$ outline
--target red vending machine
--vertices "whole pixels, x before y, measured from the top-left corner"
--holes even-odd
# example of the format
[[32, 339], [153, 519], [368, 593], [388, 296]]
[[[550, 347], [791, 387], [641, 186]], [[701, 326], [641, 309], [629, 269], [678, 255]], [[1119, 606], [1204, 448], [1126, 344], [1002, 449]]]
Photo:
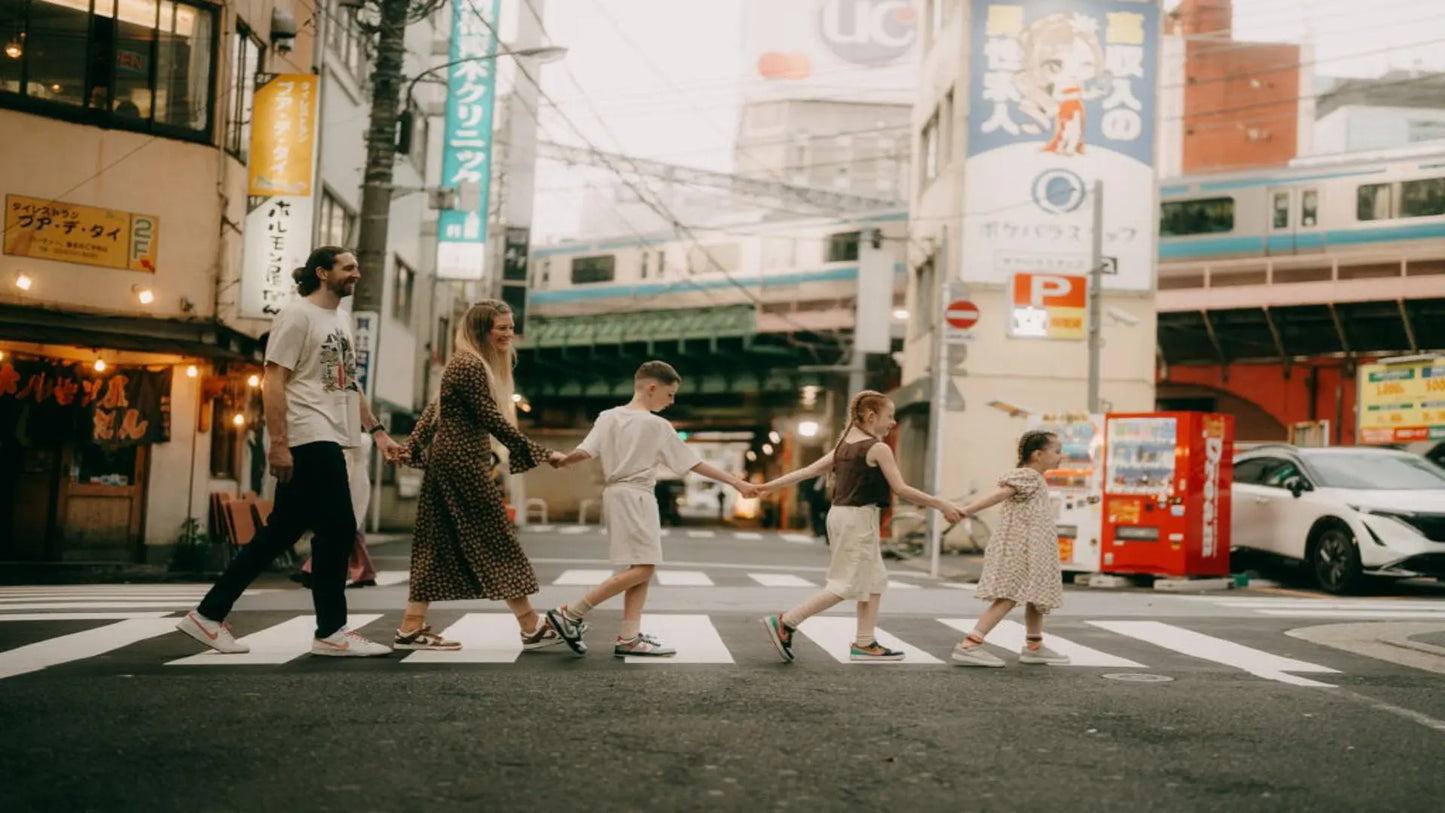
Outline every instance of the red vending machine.
[[1105, 425], [1105, 451], [1102, 572], [1184, 576], [1229, 574], [1232, 466], [1234, 431], [1233, 416], [1190, 412], [1107, 414]]

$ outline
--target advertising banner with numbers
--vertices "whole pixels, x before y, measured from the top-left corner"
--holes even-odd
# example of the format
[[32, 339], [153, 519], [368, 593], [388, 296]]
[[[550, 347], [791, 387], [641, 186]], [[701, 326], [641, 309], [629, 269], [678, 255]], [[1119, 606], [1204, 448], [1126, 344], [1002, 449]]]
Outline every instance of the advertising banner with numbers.
[[270, 77], [254, 94], [249, 160], [248, 191], [252, 201], [261, 201], [247, 212], [244, 226], [239, 315], [244, 318], [270, 319], [297, 295], [292, 271], [304, 263], [311, 249], [313, 229], [313, 179], [315, 175], [318, 77], [310, 74], [281, 74]]
[[1445, 358], [1419, 360], [1403, 363], [1361, 365], [1358, 372], [1360, 388], [1358, 403], [1359, 442], [1366, 444], [1383, 444], [1445, 439]]
[[481, 191], [474, 208], [467, 210], [450, 209], [441, 211], [439, 217], [436, 275], [440, 279], [482, 280], [486, 263], [487, 218], [490, 182], [495, 85], [495, 60], [498, 44], [494, 32], [498, 17], [500, 0], [453, 0], [453, 21], [449, 52], [448, 89], [444, 136], [441, 185], [454, 188], [473, 183]]
[[964, 179], [965, 217], [961, 269], [964, 282], [1006, 284], [1015, 270], [1088, 273], [1093, 234], [1091, 189], [1095, 180], [1104, 180], [1103, 252], [1116, 260], [1114, 272], [1104, 277], [1105, 289], [1151, 291], [1155, 258], [1155, 126], [1160, 24], [1156, 4], [1134, 0], [972, 0], [968, 130]]

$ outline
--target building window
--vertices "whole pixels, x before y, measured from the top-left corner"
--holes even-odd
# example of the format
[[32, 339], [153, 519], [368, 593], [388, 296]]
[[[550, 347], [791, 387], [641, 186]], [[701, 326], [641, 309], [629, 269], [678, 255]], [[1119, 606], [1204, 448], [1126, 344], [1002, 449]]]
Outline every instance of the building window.
[[357, 216], [328, 190], [323, 190], [322, 199], [318, 207], [316, 245], [327, 246], [350, 247], [355, 231]]
[[571, 262], [571, 280], [573, 284], [586, 284], [613, 281], [615, 272], [615, 255], [599, 255], [595, 256], [573, 258]]
[[243, 163], [248, 161], [254, 93], [256, 86], [256, 75], [260, 72], [265, 46], [244, 24], [238, 22], [238, 29], [233, 38], [230, 59], [230, 78], [228, 84], [229, 99], [227, 100], [228, 118], [226, 125], [225, 148]]
[[1234, 199], [1227, 197], [1185, 201], [1169, 202], [1161, 205], [1160, 226], [1160, 235], [1164, 237], [1226, 232], [1232, 231], [1234, 224]]
[[1387, 184], [1360, 185], [1357, 190], [1357, 220], [1364, 221], [1387, 219], [1391, 218], [1391, 186]]
[[365, 83], [369, 78], [367, 70], [370, 60], [370, 42], [355, 18], [355, 9], [341, 6], [338, 2], [333, 2], [331, 16], [328, 27], [328, 42], [330, 50], [336, 55], [349, 74], [359, 83]]
[[1419, 217], [1445, 214], [1445, 178], [1432, 178], [1402, 182], [1400, 188], [1400, 217]]
[[241, 436], [242, 428], [235, 425], [232, 420], [233, 410], [228, 407], [227, 398], [213, 398], [211, 402], [211, 447], [210, 466], [212, 477], [241, 480]]
[[921, 182], [924, 187], [937, 176], [939, 168], [939, 135], [940, 117], [936, 110], [920, 132]]
[[827, 239], [825, 258], [825, 262], [856, 262], [859, 258], [860, 231], [853, 231], [831, 235]]
[[410, 325], [412, 312], [415, 277], [415, 271], [398, 257], [395, 261], [395, 270], [393, 284], [392, 311], [392, 319], [405, 325]]
[[915, 275], [914, 294], [915, 305], [911, 311], [911, 336], [917, 337], [931, 330], [935, 319], [937, 284], [936, 269], [939, 257], [935, 254], [917, 268]]
[[84, 0], [0, 0], [0, 36], [19, 55], [0, 54], [0, 106], [77, 121], [198, 141], [209, 139], [212, 126], [212, 73], [215, 57], [216, 16], [212, 8], [176, 0], [94, 0], [93, 13]]

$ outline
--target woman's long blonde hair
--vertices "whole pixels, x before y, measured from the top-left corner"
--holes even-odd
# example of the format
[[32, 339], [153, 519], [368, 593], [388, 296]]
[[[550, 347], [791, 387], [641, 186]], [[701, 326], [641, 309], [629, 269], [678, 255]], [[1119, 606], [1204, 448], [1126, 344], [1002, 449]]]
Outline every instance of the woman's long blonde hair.
[[516, 424], [516, 411], [512, 396], [515, 390], [513, 371], [516, 361], [516, 353], [514, 345], [505, 354], [497, 352], [488, 338], [498, 316], [512, 313], [510, 306], [501, 300], [485, 299], [473, 304], [464, 315], [456, 331], [455, 344], [457, 351], [473, 354], [482, 361], [491, 393], [502, 412], [512, 424]]

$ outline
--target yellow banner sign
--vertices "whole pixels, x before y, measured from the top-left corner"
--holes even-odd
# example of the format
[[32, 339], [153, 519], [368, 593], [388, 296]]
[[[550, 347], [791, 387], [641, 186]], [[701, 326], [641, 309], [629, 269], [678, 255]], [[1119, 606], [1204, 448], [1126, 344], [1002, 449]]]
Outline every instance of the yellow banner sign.
[[4, 254], [149, 273], [156, 272], [159, 218], [152, 216], [8, 194], [5, 199], [5, 219]]
[[256, 90], [254, 97], [249, 163], [248, 195], [309, 197], [312, 191], [313, 163], [317, 106], [317, 77], [310, 74], [280, 74]]
[[1372, 364], [1359, 366], [1359, 441], [1366, 444], [1382, 444], [1445, 439], [1445, 358], [1416, 360], [1395, 364]]

